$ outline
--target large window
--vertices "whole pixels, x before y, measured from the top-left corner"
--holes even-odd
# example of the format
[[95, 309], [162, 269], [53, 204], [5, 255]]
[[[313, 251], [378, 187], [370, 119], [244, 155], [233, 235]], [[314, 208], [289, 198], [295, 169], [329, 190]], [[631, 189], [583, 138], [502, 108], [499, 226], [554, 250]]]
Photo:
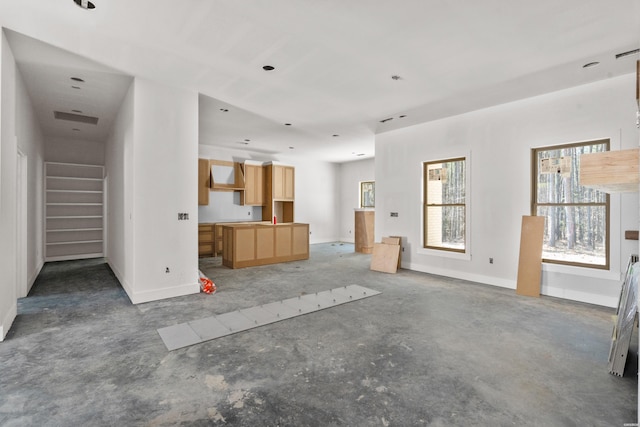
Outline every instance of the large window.
[[466, 173], [465, 158], [452, 159], [429, 162], [424, 163], [424, 248], [461, 252], [464, 253], [466, 249]]
[[543, 261], [548, 262], [608, 269], [609, 265], [609, 195], [603, 192], [579, 185], [580, 154], [609, 151], [609, 139], [575, 144], [539, 148], [532, 150], [533, 175], [532, 208], [532, 215], [546, 217], [543, 250]]

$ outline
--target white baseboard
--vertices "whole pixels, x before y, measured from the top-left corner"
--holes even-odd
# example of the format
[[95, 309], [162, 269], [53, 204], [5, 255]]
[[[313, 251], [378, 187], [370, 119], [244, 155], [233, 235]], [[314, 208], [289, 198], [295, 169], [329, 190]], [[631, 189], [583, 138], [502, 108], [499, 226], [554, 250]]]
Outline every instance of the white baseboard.
[[5, 338], [15, 319], [17, 315], [17, 300], [14, 300], [12, 305], [8, 312], [2, 320], [2, 322], [0, 325], [0, 342], [4, 341]]
[[541, 291], [543, 295], [575, 301], [596, 305], [614, 308], [616, 308], [618, 304], [618, 297], [607, 296], [603, 295], [595, 295], [592, 293], [582, 292], [574, 290], [548, 286], [543, 284]]
[[45, 260], [41, 259], [38, 264], [36, 268], [30, 277], [28, 281], [27, 294], [29, 293], [33, 286], [44, 265], [44, 261]]
[[190, 283], [177, 286], [159, 289], [155, 289], [151, 291], [136, 292], [129, 296], [133, 304], [137, 304], [159, 300], [200, 293], [200, 287], [198, 283]]
[[511, 280], [476, 274], [463, 272], [455, 270], [444, 269], [412, 263], [406, 263], [402, 262], [402, 267], [408, 269], [422, 272], [437, 275], [475, 282], [510, 289], [516, 289], [516, 280]]
[[125, 280], [124, 276], [116, 266], [112, 264], [108, 258], [105, 259], [105, 260], [111, 269], [123, 288], [129, 297], [129, 298], [132, 302], [132, 297], [133, 291], [131, 287], [127, 281]]
[[328, 239], [324, 238], [326, 239], [310, 239], [310, 244], [315, 244], [330, 243], [337, 242], [337, 240], [335, 239]]

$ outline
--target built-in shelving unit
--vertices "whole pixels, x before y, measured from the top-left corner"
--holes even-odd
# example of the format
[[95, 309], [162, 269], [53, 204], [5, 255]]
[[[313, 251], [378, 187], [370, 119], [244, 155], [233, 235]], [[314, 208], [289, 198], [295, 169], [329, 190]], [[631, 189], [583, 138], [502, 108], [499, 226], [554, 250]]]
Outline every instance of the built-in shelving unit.
[[104, 167], [97, 165], [45, 162], [45, 261], [53, 261], [99, 257], [104, 256], [104, 231], [103, 227], [104, 213]]

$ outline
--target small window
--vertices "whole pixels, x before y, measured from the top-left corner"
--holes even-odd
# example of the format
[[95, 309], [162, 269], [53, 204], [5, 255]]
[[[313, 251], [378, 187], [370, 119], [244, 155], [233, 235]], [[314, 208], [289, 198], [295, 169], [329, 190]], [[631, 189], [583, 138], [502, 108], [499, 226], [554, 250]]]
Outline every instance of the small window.
[[466, 162], [465, 158], [452, 159], [429, 162], [424, 163], [424, 244], [425, 248], [465, 253], [466, 249]]
[[375, 207], [375, 182], [373, 181], [360, 182], [360, 202], [361, 208], [371, 208]]
[[533, 175], [532, 202], [532, 216], [545, 216], [545, 231], [543, 243], [543, 262], [607, 269], [609, 268], [609, 194], [579, 185], [579, 176], [580, 154], [609, 151], [609, 139], [566, 145], [537, 148], [532, 150], [532, 171]]

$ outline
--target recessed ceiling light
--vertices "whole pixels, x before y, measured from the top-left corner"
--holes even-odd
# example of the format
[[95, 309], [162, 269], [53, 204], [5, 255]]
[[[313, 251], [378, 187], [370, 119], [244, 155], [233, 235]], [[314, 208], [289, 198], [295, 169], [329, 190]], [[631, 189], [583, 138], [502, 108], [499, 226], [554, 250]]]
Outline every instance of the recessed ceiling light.
[[77, 82], [85, 82], [82, 78], [76, 77], [71, 77], [70, 79]]
[[74, 0], [74, 3], [79, 6], [85, 9], [93, 9], [96, 7], [95, 6], [91, 1], [85, 0]]
[[82, 89], [78, 86], [71, 86], [72, 88], [77, 89]]
[[393, 120], [393, 118], [387, 118], [382, 120], [381, 119], [380, 123], [385, 123], [385, 122]]
[[404, 118], [407, 116], [405, 115], [400, 115], [399, 118]]
[[335, 137], [339, 137], [339, 134], [334, 134], [331, 136]]
[[220, 111], [223, 112], [228, 112], [229, 110], [225, 108], [220, 108]]
[[250, 142], [250, 139], [244, 139], [245, 142]]
[[289, 145], [289, 149], [292, 150], [296, 147], [290, 146]]
[[72, 112], [77, 113], [82, 113], [82, 110], [73, 109], [72, 111], [71, 109]]
[[587, 68], [594, 67], [600, 64], [600, 62], [596, 61], [592, 62], [590, 62], [583, 65], [583, 68]]
[[291, 123], [286, 123], [283, 125], [287, 126], [291, 126]]
[[263, 70], [267, 71], [271, 71], [275, 69], [276, 68], [270, 65], [266, 65], [262, 67], [263, 69]]
[[81, 130], [77, 128], [73, 128], [72, 130], [78, 132]]
[[402, 78], [401, 76], [397, 75], [392, 75], [391, 77], [392, 79], [398, 81], [396, 80], [401, 80]]

